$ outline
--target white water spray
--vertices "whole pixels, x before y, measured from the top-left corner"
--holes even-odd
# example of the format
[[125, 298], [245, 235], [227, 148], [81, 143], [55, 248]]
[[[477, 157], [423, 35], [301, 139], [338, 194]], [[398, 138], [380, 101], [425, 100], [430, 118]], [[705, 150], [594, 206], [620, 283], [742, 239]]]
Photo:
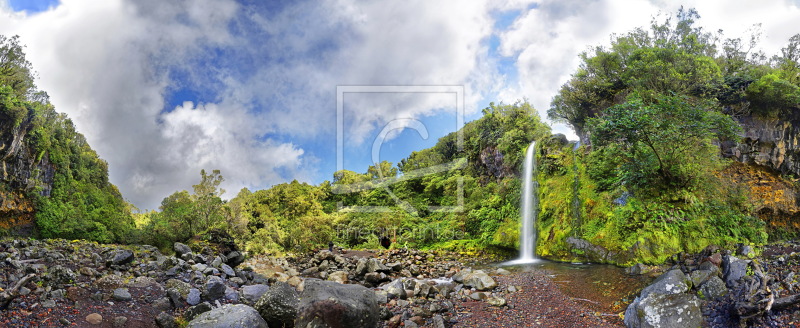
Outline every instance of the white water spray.
[[534, 179], [534, 173], [536, 169], [535, 146], [535, 140], [527, 148], [524, 166], [523, 175], [521, 179], [523, 189], [522, 191], [521, 208], [522, 224], [520, 234], [520, 255], [519, 259], [512, 261], [506, 263], [508, 264], [517, 264], [538, 262], [539, 260], [536, 256], [536, 222], [538, 206], [538, 184]]

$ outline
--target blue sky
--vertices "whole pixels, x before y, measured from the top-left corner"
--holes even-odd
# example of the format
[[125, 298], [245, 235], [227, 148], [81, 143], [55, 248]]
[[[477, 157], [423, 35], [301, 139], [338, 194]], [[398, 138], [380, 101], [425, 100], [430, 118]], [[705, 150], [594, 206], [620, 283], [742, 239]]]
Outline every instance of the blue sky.
[[[578, 67], [578, 54], [592, 45], [607, 44], [610, 33], [622, 33], [647, 24], [654, 15], [674, 12], [682, 5], [699, 9], [702, 24], [711, 30], [724, 29], [727, 36], [743, 36], [751, 25], [762, 22], [762, 48], [769, 54], [775, 53], [799, 29], [800, 11], [795, 1], [650, 1], [646, 0], [548, 1], [363, 1], [349, 0], [312, 1], [158, 0], [79, 0], [45, 1], [0, 0], [0, 35], [19, 35], [38, 74], [37, 86], [49, 93], [56, 109], [69, 115], [100, 156], [109, 162], [111, 180], [129, 201], [142, 209], [155, 209], [165, 196], [196, 183], [201, 169], [221, 169], [230, 198], [242, 188], [259, 189], [295, 179], [312, 183], [330, 180], [336, 167], [336, 86], [463, 86], [466, 122], [478, 118], [480, 110], [492, 102], [530, 101], [543, 117], [555, 92]], [[404, 130], [382, 145], [380, 159], [396, 163], [414, 151], [433, 146], [438, 138], [457, 130], [452, 96], [426, 94], [348, 95], [345, 100], [344, 168], [363, 173], [371, 163], [373, 142], [384, 126], [398, 119], [417, 119], [429, 130], [425, 141], [413, 130]], [[553, 125], [555, 131], [575, 138], [568, 126]]]

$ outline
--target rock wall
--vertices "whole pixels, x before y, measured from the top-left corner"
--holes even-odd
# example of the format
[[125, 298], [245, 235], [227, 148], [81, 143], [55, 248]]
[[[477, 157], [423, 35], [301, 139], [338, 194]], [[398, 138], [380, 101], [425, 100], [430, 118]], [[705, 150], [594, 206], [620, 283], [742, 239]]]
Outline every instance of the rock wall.
[[32, 227], [34, 214], [33, 200], [30, 196], [33, 191], [43, 196], [49, 196], [51, 191], [56, 167], [51, 163], [47, 154], [37, 154], [32, 151], [25, 140], [32, 125], [29, 119], [16, 126], [5, 117], [0, 117], [0, 229], [25, 230]]
[[760, 165], [771, 169], [784, 175], [800, 176], [800, 111], [795, 110], [780, 118], [763, 118], [756, 116], [744, 116], [737, 119], [743, 130], [742, 140], [738, 143], [726, 143], [722, 145], [724, 155], [733, 158], [742, 163]]

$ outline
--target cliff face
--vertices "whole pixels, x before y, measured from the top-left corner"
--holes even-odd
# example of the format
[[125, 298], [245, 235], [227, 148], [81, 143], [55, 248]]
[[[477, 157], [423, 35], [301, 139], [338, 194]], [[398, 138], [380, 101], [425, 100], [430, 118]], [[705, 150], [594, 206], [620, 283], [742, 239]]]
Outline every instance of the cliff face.
[[726, 156], [732, 157], [743, 163], [760, 165], [771, 169], [784, 175], [800, 176], [800, 110], [792, 110], [790, 114], [780, 118], [763, 118], [756, 116], [745, 116], [737, 119], [744, 130], [743, 139], [737, 144], [725, 144], [723, 150]]
[[55, 172], [55, 167], [49, 161], [47, 154], [33, 154], [25, 139], [32, 125], [30, 120], [26, 120], [15, 126], [8, 118], [0, 116], [0, 229], [26, 230], [32, 227], [34, 216], [34, 205], [30, 195], [34, 191], [43, 196], [49, 196], [51, 191]]

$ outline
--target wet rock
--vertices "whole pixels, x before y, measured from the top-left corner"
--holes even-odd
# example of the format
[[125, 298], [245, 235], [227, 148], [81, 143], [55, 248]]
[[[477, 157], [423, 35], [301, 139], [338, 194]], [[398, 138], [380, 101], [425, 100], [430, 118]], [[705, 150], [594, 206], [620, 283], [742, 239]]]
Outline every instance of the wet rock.
[[641, 290], [640, 297], [643, 298], [652, 293], [661, 294], [677, 294], [687, 292], [691, 286], [691, 279], [690, 281], [680, 269], [674, 269], [666, 272], [654, 280], [652, 284]]
[[187, 324], [187, 328], [267, 328], [268, 324], [259, 314], [255, 309], [246, 305], [240, 304], [233, 305], [229, 304], [204, 313]]
[[385, 286], [385, 289], [387, 292], [389, 294], [402, 299], [406, 298], [405, 288], [404, 290], [403, 281], [400, 279], [396, 279]]
[[74, 272], [70, 269], [60, 265], [56, 265], [49, 268], [47, 278], [53, 285], [59, 286], [73, 284], [75, 281], [76, 276]]
[[310, 279], [305, 282], [305, 287], [301, 296], [296, 323], [298, 327], [310, 328], [335, 327], [372, 328], [377, 326], [379, 317], [379, 309], [373, 291], [362, 286], [356, 285], [344, 285], [333, 282]]
[[421, 282], [417, 283], [414, 289], [414, 295], [417, 296], [425, 298], [429, 297], [429, 295], [433, 294], [435, 291], [431, 285], [426, 282]]
[[458, 272], [452, 276], [452, 280], [458, 283], [463, 283], [465, 278], [472, 273], [472, 270], [467, 268]]
[[694, 286], [699, 286], [706, 282], [714, 273], [712, 271], [708, 270], [695, 270], [689, 274], [689, 278], [692, 282], [693, 287]]
[[269, 289], [256, 303], [255, 308], [271, 327], [285, 327], [289, 328], [294, 327], [295, 318], [297, 317], [297, 309], [299, 302], [299, 297], [296, 291], [291, 286], [286, 283], [280, 282], [275, 282]]
[[648, 273], [651, 271], [650, 267], [641, 263], [638, 263], [630, 267], [625, 270], [627, 274], [634, 275], [640, 275]]

